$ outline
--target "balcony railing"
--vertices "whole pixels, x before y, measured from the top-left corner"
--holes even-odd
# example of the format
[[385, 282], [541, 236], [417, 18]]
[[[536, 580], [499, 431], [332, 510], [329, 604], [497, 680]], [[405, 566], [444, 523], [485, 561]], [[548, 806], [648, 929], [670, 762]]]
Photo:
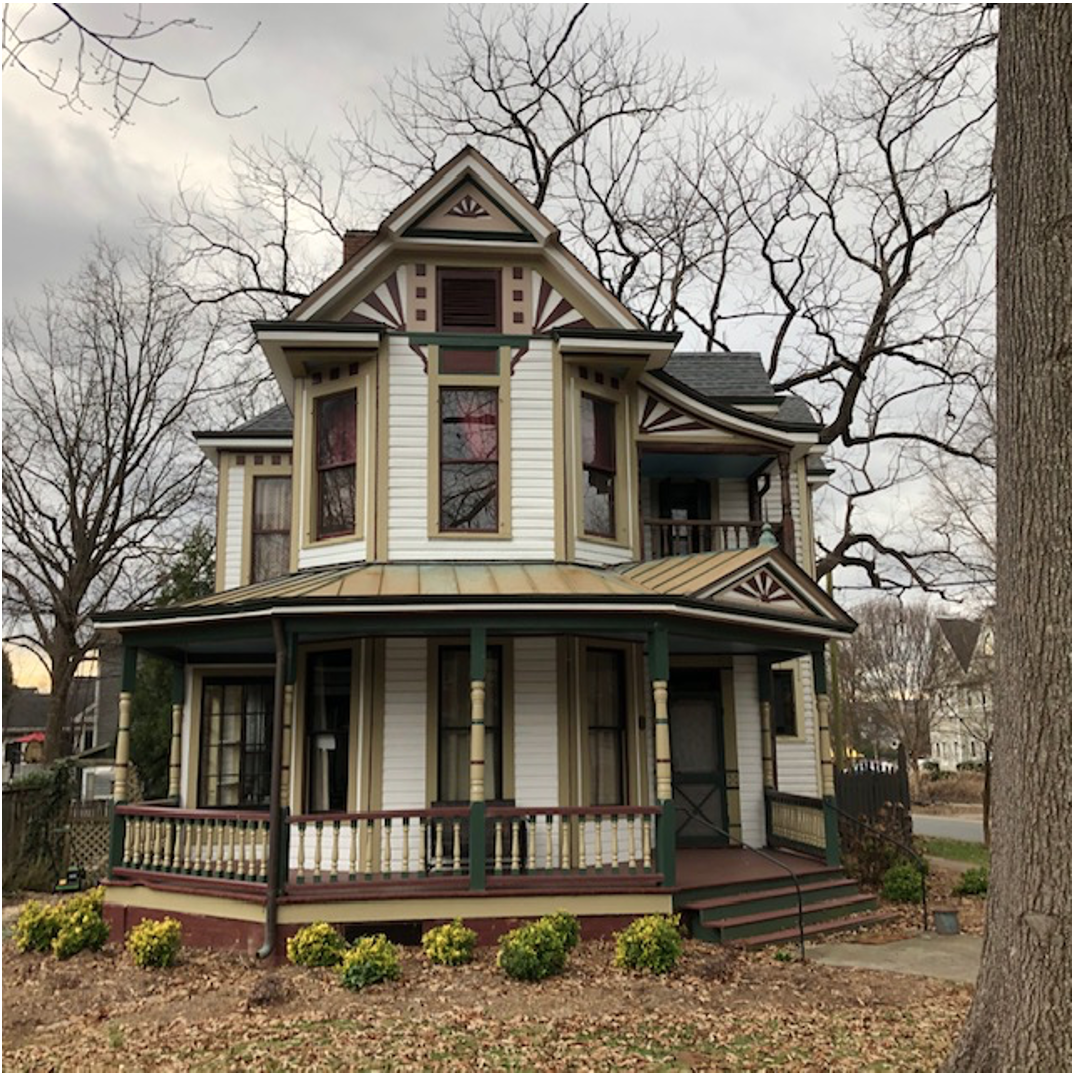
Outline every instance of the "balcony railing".
[[[643, 522], [644, 555], [646, 559], [749, 548], [758, 544], [765, 524], [762, 520], [737, 521], [647, 518]], [[780, 540], [780, 523], [768, 523], [776, 540]]]

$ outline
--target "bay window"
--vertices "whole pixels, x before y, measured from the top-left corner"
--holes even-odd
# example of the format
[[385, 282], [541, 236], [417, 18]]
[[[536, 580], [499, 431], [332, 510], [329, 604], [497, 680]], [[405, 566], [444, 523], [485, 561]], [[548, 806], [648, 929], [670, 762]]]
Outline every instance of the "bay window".
[[498, 527], [499, 438], [498, 433], [498, 391], [494, 389], [460, 388], [441, 388], [440, 393], [440, 489], [439, 522], [441, 531], [472, 532], [495, 532]]
[[583, 393], [581, 404], [583, 491], [583, 527], [586, 534], [613, 539], [616, 535], [615, 496], [616, 466], [616, 406], [613, 402]]
[[317, 539], [353, 534], [356, 524], [356, 482], [357, 392], [352, 390], [318, 397], [315, 401], [314, 425], [316, 468], [316, 487], [315, 530]]

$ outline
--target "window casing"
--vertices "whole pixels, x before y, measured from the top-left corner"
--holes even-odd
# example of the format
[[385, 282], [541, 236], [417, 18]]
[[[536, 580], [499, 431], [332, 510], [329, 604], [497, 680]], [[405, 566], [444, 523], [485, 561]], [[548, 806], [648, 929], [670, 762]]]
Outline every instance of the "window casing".
[[355, 533], [356, 526], [357, 391], [351, 390], [317, 397], [314, 402], [314, 426], [316, 473], [315, 532], [317, 540]]
[[790, 670], [774, 670], [772, 676], [772, 688], [773, 692], [772, 709], [773, 730], [776, 736], [794, 737], [798, 735], [794, 678], [795, 674]]
[[440, 392], [439, 527], [442, 532], [471, 532], [496, 533], [499, 525], [499, 397], [497, 388], [441, 387]]
[[253, 499], [251, 553], [251, 582], [258, 582], [287, 575], [290, 569], [291, 500], [292, 481], [290, 475], [256, 475], [253, 480]]
[[245, 679], [206, 679], [202, 686], [198, 802], [201, 808], [232, 807], [243, 809], [269, 808], [273, 701], [273, 682], [269, 676]]
[[589, 648], [586, 653], [585, 707], [588, 741], [587, 747], [589, 801], [592, 806], [623, 805], [627, 802], [628, 787], [627, 770], [627, 691], [626, 654], [621, 650]]
[[437, 330], [441, 332], [463, 332], [496, 333], [501, 332], [500, 270], [490, 269], [442, 268], [437, 271]]
[[311, 652], [307, 658], [305, 711], [306, 749], [306, 809], [311, 812], [347, 811], [351, 744], [352, 651], [348, 650]]
[[616, 538], [616, 523], [615, 487], [616, 481], [616, 406], [614, 402], [584, 393], [581, 398], [581, 413], [583, 488], [583, 529], [586, 534], [606, 538]]
[[[466, 803], [469, 799], [469, 776], [471, 721], [470, 652], [468, 646], [440, 646], [439, 651], [438, 686], [437, 801], [443, 803]], [[485, 800], [494, 801], [503, 798], [503, 676], [503, 647], [491, 646], [487, 650], [485, 680]]]

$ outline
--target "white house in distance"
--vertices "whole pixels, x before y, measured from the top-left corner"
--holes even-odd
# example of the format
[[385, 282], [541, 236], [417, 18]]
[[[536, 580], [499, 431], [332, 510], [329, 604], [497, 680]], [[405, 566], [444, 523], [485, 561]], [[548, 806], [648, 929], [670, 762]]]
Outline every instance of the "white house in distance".
[[[274, 944], [302, 923], [323, 918], [353, 930], [463, 916], [487, 932], [503, 921], [566, 906], [595, 931], [639, 912], [685, 910], [700, 936], [777, 936], [788, 929], [788, 875], [812, 874], [813, 919], [843, 922], [867, 905], [839, 873], [823, 648], [855, 624], [815, 583], [812, 492], [826, 478], [816, 420], [802, 400], [775, 395], [757, 355], [676, 353], [678, 334], [649, 331], [562, 246], [557, 229], [478, 153], [464, 149], [371, 232], [347, 234], [342, 267], [282, 320], [253, 327], [285, 402], [241, 427], [196, 434], [218, 469], [218, 593], [175, 608], [110, 612], [101, 622], [121, 633], [127, 654], [120, 711], [115, 842], [105, 910], [119, 927], [151, 908], [184, 916], [189, 934], [218, 944]], [[170, 802], [151, 806], [123, 804], [132, 676], [138, 649], [176, 664]], [[724, 885], [744, 895], [736, 917], [701, 906]], [[780, 891], [758, 906], [744, 883]], [[741, 846], [780, 850], [775, 865]]]
[[961, 766], [983, 767], [993, 728], [993, 678], [994, 634], [991, 609], [979, 619], [938, 618], [938, 646], [940, 650], [929, 686], [931, 758], [943, 771], [955, 771]]

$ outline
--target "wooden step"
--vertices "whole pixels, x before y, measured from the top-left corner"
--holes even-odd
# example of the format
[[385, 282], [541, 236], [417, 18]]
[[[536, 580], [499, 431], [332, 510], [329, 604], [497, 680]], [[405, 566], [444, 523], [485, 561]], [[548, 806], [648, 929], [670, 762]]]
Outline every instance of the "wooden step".
[[[731, 941], [765, 932], [765, 928], [780, 924], [797, 929], [798, 911], [796, 907], [764, 911], [758, 911], [722, 919], [702, 919], [702, 925], [718, 933], [721, 939]], [[867, 895], [856, 895], [849, 897], [838, 897], [802, 906], [802, 915], [807, 926], [819, 921], [844, 917], [876, 908], [875, 898]]]
[[[697, 900], [680, 905], [680, 910], [700, 913], [725, 908], [732, 908], [738, 905], [747, 905], [757, 902], [779, 900], [789, 897], [793, 903], [796, 893], [795, 886], [789, 885], [781, 888], [752, 890], [753, 891]], [[850, 896], [857, 895], [857, 884], [845, 876], [815, 882], [803, 883], [800, 887], [803, 897], [839, 890], [847, 890]]]
[[[888, 921], [897, 918], [894, 912], [877, 912], [828, 920], [806, 925], [803, 932], [807, 938], [834, 932], [854, 930]], [[791, 928], [760, 935], [754, 935], [734, 940], [732, 944], [744, 948], [757, 948], [769, 945], [791, 943], [796, 943], [799, 937], [798, 927]]]

